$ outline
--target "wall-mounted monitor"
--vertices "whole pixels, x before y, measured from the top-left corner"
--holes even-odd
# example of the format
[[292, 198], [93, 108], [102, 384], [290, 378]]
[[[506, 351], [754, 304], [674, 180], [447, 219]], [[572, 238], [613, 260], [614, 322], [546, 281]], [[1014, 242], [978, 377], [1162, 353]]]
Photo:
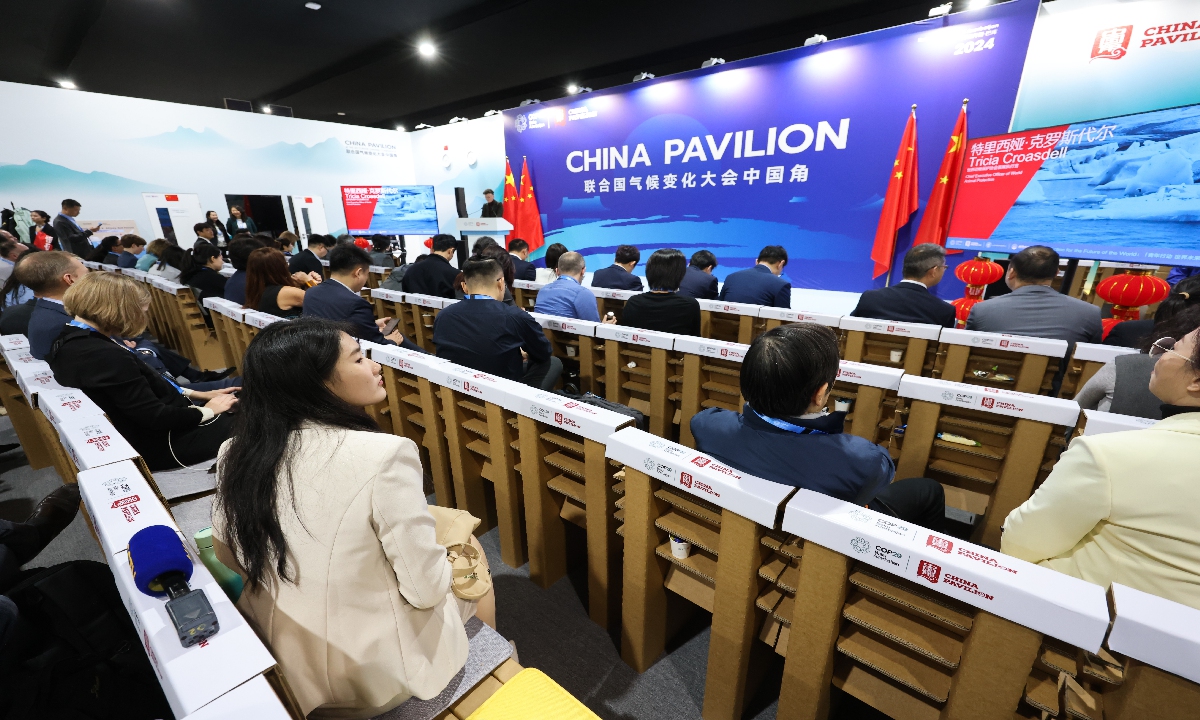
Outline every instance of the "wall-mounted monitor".
[[385, 235], [438, 234], [438, 223], [434, 185], [413, 185], [409, 186], [341, 186], [343, 202], [349, 233], [353, 235], [381, 234]]
[[967, 159], [955, 203], [946, 247], [972, 250], [1013, 253], [1031, 245], [1050, 245], [1062, 256], [1148, 264], [1200, 266], [1200, 104], [975, 139], [968, 142]]

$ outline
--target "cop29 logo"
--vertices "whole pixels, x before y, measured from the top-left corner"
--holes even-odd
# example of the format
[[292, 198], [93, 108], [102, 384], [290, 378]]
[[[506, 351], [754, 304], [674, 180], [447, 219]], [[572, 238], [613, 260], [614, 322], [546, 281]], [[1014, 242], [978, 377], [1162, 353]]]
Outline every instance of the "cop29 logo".
[[855, 552], [862, 554], [867, 554], [870, 550], [870, 544], [864, 537], [856, 537], [851, 540], [851, 545]]
[[528, 117], [524, 114], [519, 114], [515, 119], [514, 128], [518, 133], [522, 132], [528, 128]]

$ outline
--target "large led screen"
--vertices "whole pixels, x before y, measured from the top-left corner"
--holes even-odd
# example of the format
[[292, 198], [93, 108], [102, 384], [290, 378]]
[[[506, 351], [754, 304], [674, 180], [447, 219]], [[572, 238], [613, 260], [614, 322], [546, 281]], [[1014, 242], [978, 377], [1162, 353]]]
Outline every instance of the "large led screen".
[[438, 223], [434, 185], [415, 185], [411, 186], [342, 186], [343, 205], [349, 233], [355, 235], [365, 235], [380, 234], [385, 235], [434, 234], [438, 233]]

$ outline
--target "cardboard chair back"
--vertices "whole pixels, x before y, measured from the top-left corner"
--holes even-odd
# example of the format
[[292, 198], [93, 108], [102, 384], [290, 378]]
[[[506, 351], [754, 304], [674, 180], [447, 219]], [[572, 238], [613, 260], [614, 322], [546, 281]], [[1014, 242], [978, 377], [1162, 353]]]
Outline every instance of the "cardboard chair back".
[[[1077, 403], [1049, 397], [907, 375], [903, 377], [897, 394], [907, 403], [897, 416], [897, 424], [904, 420], [904, 433], [892, 435], [891, 452], [897, 459], [896, 479], [926, 476], [940, 481], [945, 489], [948, 511], [958, 510], [966, 521], [977, 520], [973, 540], [985, 545], [998, 547], [1002, 523], [1010, 511], [1029, 498], [1041, 473], [1047, 472], [1061, 450], [1067, 429], [1074, 426], [1080, 412]], [[1052, 445], [1052, 436], [1059, 439]]]
[[1001, 388], [1036, 394], [1048, 392], [1068, 349], [1067, 341], [953, 329], [943, 329], [939, 339], [940, 343], [932, 376], [943, 380]]
[[596, 297], [599, 316], [603, 320], [608, 312], [612, 312], [616, 318], [617, 322], [620, 323], [623, 315], [623, 309], [626, 301], [635, 295], [640, 294], [641, 291], [629, 291], [603, 288], [587, 287]]
[[678, 422], [680, 443], [688, 447], [695, 447], [695, 441], [690, 425], [692, 417], [704, 409], [717, 408], [741, 413], [743, 403], [740, 387], [741, 364], [749, 347], [745, 344], [676, 335], [674, 349], [682, 357], [682, 381], [680, 391], [679, 415]]
[[716, 300], [698, 300], [701, 311], [701, 337], [748, 345], [759, 332], [764, 321], [759, 321], [759, 314], [763, 306], [744, 303], [733, 303]]
[[933, 369], [938, 339], [943, 329], [936, 325], [910, 323], [845, 316], [841, 318], [839, 325], [846, 335], [842, 358], [851, 361], [902, 368], [905, 373], [912, 375], [929, 375]]
[[240, 331], [236, 328], [236, 324], [240, 324], [244, 311], [240, 305], [223, 298], [210, 297], [204, 299], [204, 305], [209, 311], [209, 316], [213, 323], [213, 329], [220, 345], [225, 366], [236, 370], [240, 368], [245, 348], [240, 348]]
[[404, 303], [404, 292], [392, 290], [377, 287], [373, 287], [370, 291], [371, 301], [376, 319], [400, 318], [401, 322], [398, 327], [406, 337], [410, 337], [412, 322], [411, 315], [405, 312]]
[[596, 328], [596, 336], [604, 345], [603, 360], [605, 399], [635, 408], [647, 416], [650, 433], [672, 440], [676, 435], [679, 407], [682, 396], [679, 386], [682, 382], [682, 360], [673, 350], [676, 335], [621, 326], [600, 324]]
[[1138, 349], [1108, 345], [1085, 343], [1077, 343], [1073, 351], [1060, 389], [1059, 396], [1065, 399], [1071, 399], [1103, 365], [1111, 361], [1120, 355], [1138, 352]]
[[515, 302], [517, 306], [532, 313], [536, 305], [536, 301], [537, 295], [540, 289], [545, 286], [545, 283], [531, 281], [515, 280], [511, 291]]
[[1079, 429], [1076, 434], [1087, 436], [1115, 432], [1144, 429], [1152, 426], [1158, 422], [1157, 420], [1087, 409], [1083, 409]]
[[1, 350], [5, 367], [0, 369], [0, 398], [32, 469], [39, 469], [55, 465], [55, 455], [50, 444], [44, 439], [36, 420], [36, 393], [38, 388], [55, 389], [60, 388], [47, 364], [32, 357], [28, 351], [28, 340], [23, 336], [4, 336], [7, 340]]
[[157, 307], [159, 320], [172, 348], [188, 357], [201, 370], [214, 370], [226, 367], [224, 354], [215, 333], [209, 329], [204, 319], [204, 312], [197, 302], [190, 287], [153, 276], [147, 276], [150, 285], [159, 292]]
[[840, 326], [841, 316], [787, 308], [760, 306], [759, 316], [762, 320], [761, 329], [755, 333], [755, 337], [761, 333], [775, 328], [781, 325], [802, 322], [810, 322], [827, 326], [837, 330], [841, 336]]
[[574, 373], [579, 377], [579, 392], [591, 392], [603, 397], [602, 379], [597, 381], [597, 359], [602, 356], [603, 347], [594, 340], [596, 328], [599, 323], [536, 313], [529, 313], [543, 328], [544, 333], [552, 346], [553, 354], [564, 363], [564, 376]]
[[412, 331], [406, 336], [427, 352], [433, 353], [436, 349], [432, 342], [433, 324], [436, 316], [444, 306], [457, 301], [444, 298], [413, 293], [404, 293], [404, 303], [408, 308], [408, 312], [411, 318], [411, 325], [405, 324]]

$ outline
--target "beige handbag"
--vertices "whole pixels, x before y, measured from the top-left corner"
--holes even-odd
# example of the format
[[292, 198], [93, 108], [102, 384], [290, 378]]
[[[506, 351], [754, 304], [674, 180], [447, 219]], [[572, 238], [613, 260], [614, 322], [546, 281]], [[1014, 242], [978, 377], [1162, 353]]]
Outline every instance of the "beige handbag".
[[433, 505], [429, 505], [428, 510], [435, 520], [437, 543], [447, 549], [447, 560], [451, 564], [453, 577], [452, 588], [456, 597], [470, 601], [476, 601], [485, 596], [491, 589], [492, 585], [489, 571], [479, 552], [470, 542], [473, 531], [480, 525], [481, 521], [465, 511]]

